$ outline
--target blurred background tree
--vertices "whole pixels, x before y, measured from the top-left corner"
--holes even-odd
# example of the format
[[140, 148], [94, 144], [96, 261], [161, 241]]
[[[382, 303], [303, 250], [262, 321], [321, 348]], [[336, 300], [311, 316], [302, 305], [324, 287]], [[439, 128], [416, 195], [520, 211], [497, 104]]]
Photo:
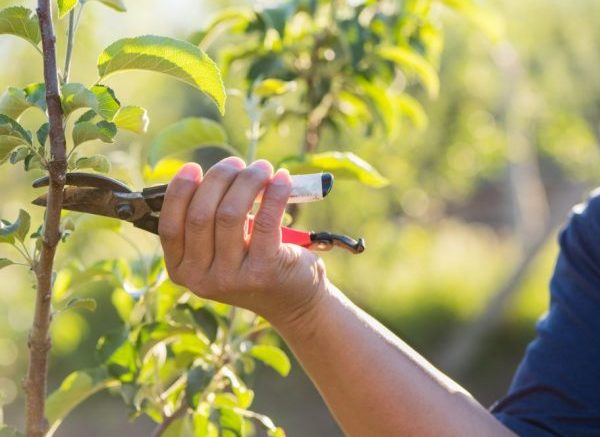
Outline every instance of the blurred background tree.
[[[390, 186], [377, 191], [354, 182], [339, 183], [327, 202], [304, 208], [298, 227], [324, 228], [366, 237], [369, 251], [357, 258], [334, 252], [324, 255], [330, 276], [347, 294], [464, 385], [486, 405], [503, 394], [527, 342], [533, 337], [534, 322], [547, 308], [547, 285], [556, 253], [556, 226], [565, 219], [569, 206], [583, 199], [588, 189], [597, 183], [599, 92], [593, 76], [599, 61], [597, 26], [600, 6], [590, 0], [578, 2], [498, 0], [485, 2], [505, 22], [505, 32], [499, 33], [497, 19], [487, 14], [471, 14], [471, 23], [447, 8], [435, 8], [431, 20], [444, 29], [444, 50], [438, 50], [441, 86], [438, 99], [430, 100], [420, 88], [410, 90], [416, 100], [398, 102], [410, 116], [393, 114], [394, 128], [385, 134], [377, 124], [371, 141], [356, 146], [357, 132], [368, 128], [372, 107], [357, 113], [355, 125], [338, 130], [327, 126], [319, 136], [320, 149], [360, 150], [360, 155], [390, 181]], [[131, 13], [120, 16], [96, 7], [82, 21], [74, 74], [78, 78], [93, 78], [96, 55], [116, 38], [148, 32], [185, 38], [211, 23], [211, 17], [230, 4], [181, 0], [176, 5], [155, 1], [128, 5]], [[161, 78], [140, 73], [135, 82], [117, 76], [109, 81], [125, 101], [133, 100], [149, 109], [153, 122], [148, 136], [122, 138], [110, 151], [115, 176], [127, 179], [139, 150], [164, 127], [188, 115], [208, 115], [206, 101]], [[28, 276], [16, 270], [0, 270], [4, 285], [0, 298], [0, 390], [7, 423], [19, 423], [21, 417], [18, 385], [25, 367], [25, 338], [30, 325], [32, 294]], [[266, 370], [256, 375], [256, 409], [277, 418], [290, 435], [336, 435], [341, 434], [296, 364], [289, 379], [279, 380]], [[53, 326], [53, 388], [72, 370], [93, 365], [97, 338], [120, 322], [112, 307], [110, 283], [98, 281], [84, 291], [99, 301], [97, 313], [69, 312], [57, 317]], [[66, 421], [59, 435], [105, 435], [111, 432], [146, 435], [152, 424], [128, 425], [126, 413], [116, 401], [100, 394]], [[39, 61], [25, 43], [0, 38], [0, 59], [21, 61], [4, 63], [0, 76], [0, 89], [13, 84], [25, 85], [38, 80]], [[257, 153], [277, 163], [302, 151], [305, 127], [292, 120], [263, 135]], [[136, 258], [134, 251], [108, 231], [102, 241], [85, 240], [84, 231], [80, 240], [75, 233], [62, 256], [86, 261], [113, 256], [115, 250]], [[22, 175], [16, 168], [5, 168], [0, 179], [2, 217], [13, 217], [25, 198], [35, 197]], [[157, 242], [129, 229], [127, 234], [149, 253], [155, 253]], [[242, 108], [231, 107], [223, 124], [238, 122]], [[234, 82], [239, 72], [233, 63], [227, 77]], [[213, 54], [224, 55], [218, 44], [209, 48]], [[401, 90], [415, 82], [393, 83]], [[460, 10], [464, 2], [447, 2]], [[243, 131], [236, 145], [244, 143]]]

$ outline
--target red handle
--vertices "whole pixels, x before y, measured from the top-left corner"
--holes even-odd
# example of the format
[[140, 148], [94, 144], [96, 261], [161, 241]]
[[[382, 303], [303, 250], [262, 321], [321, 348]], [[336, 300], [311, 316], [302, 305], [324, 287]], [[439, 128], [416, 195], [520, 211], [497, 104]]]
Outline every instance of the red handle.
[[[293, 244], [307, 248], [309, 248], [312, 246], [313, 242], [311, 238], [311, 232], [298, 230], [283, 226], [281, 226], [282, 236], [282, 243], [288, 243]], [[251, 217], [248, 221], [248, 233], [251, 234], [252, 232], [252, 228], [255, 220]]]

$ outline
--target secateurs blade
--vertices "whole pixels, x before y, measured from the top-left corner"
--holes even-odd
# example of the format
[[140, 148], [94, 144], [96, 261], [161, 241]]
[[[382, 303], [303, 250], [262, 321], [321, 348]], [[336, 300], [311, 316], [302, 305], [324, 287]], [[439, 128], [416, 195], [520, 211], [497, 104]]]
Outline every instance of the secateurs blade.
[[[145, 188], [140, 192], [132, 191], [128, 186], [113, 178], [91, 173], [67, 173], [62, 209], [121, 219], [133, 223], [134, 226], [157, 235], [160, 215], [167, 187], [166, 184]], [[355, 254], [363, 253], [365, 247], [363, 238], [356, 240], [346, 236], [323, 232], [302, 231], [282, 226], [282, 241], [314, 250], [329, 250], [335, 247], [341, 247]], [[327, 172], [321, 174], [292, 176], [292, 191], [288, 203], [303, 203], [323, 199], [330, 191], [333, 184], [333, 176]], [[49, 178], [45, 176], [32, 182], [34, 188], [49, 186]], [[47, 193], [34, 200], [33, 204], [43, 206], [47, 205]], [[253, 218], [249, 217], [248, 232], [252, 230]]]

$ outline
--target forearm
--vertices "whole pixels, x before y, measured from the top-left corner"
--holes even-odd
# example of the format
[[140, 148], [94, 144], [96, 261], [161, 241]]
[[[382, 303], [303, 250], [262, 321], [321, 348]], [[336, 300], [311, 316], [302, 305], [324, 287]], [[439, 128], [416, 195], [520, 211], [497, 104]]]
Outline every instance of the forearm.
[[315, 384], [346, 434], [350, 436], [396, 435], [411, 436], [499, 436], [512, 434], [462, 388], [440, 372], [392, 333], [349, 301], [333, 285], [329, 284], [310, 310], [290, 323], [274, 323], [276, 327], [293, 351]]

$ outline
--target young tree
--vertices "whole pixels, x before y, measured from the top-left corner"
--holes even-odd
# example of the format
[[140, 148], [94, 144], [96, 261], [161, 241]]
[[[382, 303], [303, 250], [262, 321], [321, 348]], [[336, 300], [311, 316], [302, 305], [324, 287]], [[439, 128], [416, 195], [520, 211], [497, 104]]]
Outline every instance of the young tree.
[[[134, 69], [164, 73], [201, 91], [211, 99], [222, 116], [227, 96], [242, 103], [247, 120], [244, 144], [234, 144], [246, 127], [222, 118], [191, 117], [180, 120], [157, 135], [147, 151], [146, 180], [172, 175], [181, 163], [172, 156], [204, 148], [219, 156], [240, 155], [253, 162], [266, 135], [277, 135], [285, 125], [302, 132], [296, 154], [278, 163], [296, 173], [328, 170], [340, 179], [351, 178], [373, 187], [384, 187], [388, 180], [351, 151], [323, 150], [323, 138], [347, 131], [366, 139], [385, 136], [398, 128], [398, 118], [406, 117], [418, 125], [423, 119], [423, 109], [411, 93], [419, 93], [418, 83], [434, 98], [440, 89], [436, 69], [443, 38], [432, 11], [445, 2], [477, 20], [482, 15], [467, 1], [440, 2], [433, 0], [344, 2], [292, 1], [275, 7], [226, 11], [188, 41], [150, 35], [118, 40], [105, 49], [98, 58], [98, 81], [91, 85], [69, 81], [78, 22], [90, 0], [39, 0], [37, 12], [16, 6], [0, 10], [0, 34], [11, 34], [27, 41], [43, 56], [44, 82], [9, 88], [0, 97], [0, 164], [23, 164], [25, 170], [43, 170], [50, 178], [48, 202], [44, 222], [30, 235], [31, 218], [23, 209], [15, 221], [0, 221], [0, 243], [12, 245], [24, 260], [0, 258], [0, 268], [24, 264], [35, 274], [37, 285], [34, 321], [29, 340], [30, 360], [25, 384], [27, 436], [52, 435], [67, 414], [86, 398], [103, 389], [119, 392], [134, 416], [147, 415], [158, 424], [153, 435], [244, 435], [248, 422], [254, 422], [274, 436], [285, 435], [269, 418], [250, 410], [254, 393], [243, 382], [259, 360], [285, 376], [291, 368], [286, 354], [275, 346], [265, 321], [252, 314], [198, 298], [168, 281], [162, 257], [141, 253], [135, 260], [107, 259], [88, 266], [73, 260], [58, 270], [53, 263], [57, 248], [74, 230], [78, 215], [61, 213], [63, 189], [67, 172], [85, 169], [108, 173], [112, 164], [104, 154], [83, 155], [78, 147], [87, 141], [113, 142], [120, 129], [145, 134], [148, 124], [148, 113], [143, 107], [121, 104], [114, 91], [102, 83], [108, 75]], [[75, 289], [100, 278], [113, 284], [113, 303], [123, 322], [118, 331], [105, 334], [98, 343], [98, 367], [73, 372], [53, 394], [46, 394], [51, 315], [75, 309], [94, 310], [97, 302], [76, 296]], [[57, 66], [53, 9], [69, 23], [64, 62]], [[20, 123], [23, 112], [40, 110], [48, 119], [32, 133]], [[116, 11], [125, 12], [123, 0], [97, 0]], [[205, 49], [217, 54], [219, 67], [205, 54]], [[120, 230], [111, 223], [113, 233]]]

